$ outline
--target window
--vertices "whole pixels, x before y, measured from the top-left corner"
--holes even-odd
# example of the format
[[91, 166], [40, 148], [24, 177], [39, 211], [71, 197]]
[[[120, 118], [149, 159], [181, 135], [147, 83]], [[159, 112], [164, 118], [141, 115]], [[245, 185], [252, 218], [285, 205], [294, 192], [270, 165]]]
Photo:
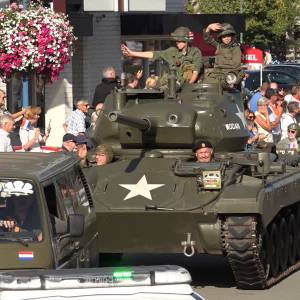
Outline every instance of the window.
[[61, 195], [61, 199], [63, 200], [63, 207], [64, 205], [66, 215], [74, 214], [74, 207], [76, 207], [76, 198], [74, 189], [72, 188], [70, 178], [66, 176], [64, 176], [57, 180], [57, 184]]
[[60, 191], [63, 202], [67, 215], [77, 213], [90, 213], [90, 204], [89, 200], [87, 196], [87, 192], [85, 187], [80, 176], [80, 169], [73, 169], [65, 173], [65, 177], [62, 177], [57, 180], [57, 184]]
[[[42, 241], [42, 232], [39, 199], [38, 193], [36, 191], [32, 182], [27, 180], [11, 179], [0, 179], [0, 230], [4, 232], [4, 235], [9, 235], [13, 242], [13, 237], [20, 238], [27, 238], [36, 241]], [[9, 222], [9, 226], [7, 226], [7, 222]]]
[[267, 77], [269, 82], [277, 82], [279, 84], [283, 84], [296, 85], [297, 83], [295, 79], [287, 74], [283, 73], [275, 72], [271, 72], [273, 73], [269, 73], [265, 76]]

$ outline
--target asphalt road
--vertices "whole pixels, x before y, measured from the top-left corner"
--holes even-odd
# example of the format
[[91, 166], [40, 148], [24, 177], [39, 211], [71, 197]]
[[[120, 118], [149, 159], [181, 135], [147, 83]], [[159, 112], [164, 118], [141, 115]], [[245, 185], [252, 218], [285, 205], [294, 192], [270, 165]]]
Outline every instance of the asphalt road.
[[199, 255], [192, 258], [187, 258], [182, 255], [127, 255], [123, 257], [121, 264], [124, 265], [139, 265], [172, 264], [181, 265], [190, 271], [193, 280], [192, 285], [197, 292], [208, 300], [261, 300], [296, 300], [300, 299], [300, 271], [290, 276], [268, 290], [259, 291], [247, 290], [240, 290], [236, 288], [233, 276], [230, 268], [227, 262], [223, 257], [203, 255]]

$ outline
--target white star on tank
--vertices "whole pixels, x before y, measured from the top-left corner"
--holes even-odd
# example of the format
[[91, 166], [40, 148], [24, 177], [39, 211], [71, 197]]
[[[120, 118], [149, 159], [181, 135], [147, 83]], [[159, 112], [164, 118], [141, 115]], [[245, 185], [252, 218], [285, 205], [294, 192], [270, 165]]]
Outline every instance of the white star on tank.
[[165, 185], [166, 184], [148, 184], [147, 181], [145, 174], [136, 184], [118, 184], [122, 187], [130, 191], [123, 200], [127, 200], [134, 197], [139, 195], [144, 197], [150, 200], [152, 200], [152, 197], [150, 191], [156, 189]]

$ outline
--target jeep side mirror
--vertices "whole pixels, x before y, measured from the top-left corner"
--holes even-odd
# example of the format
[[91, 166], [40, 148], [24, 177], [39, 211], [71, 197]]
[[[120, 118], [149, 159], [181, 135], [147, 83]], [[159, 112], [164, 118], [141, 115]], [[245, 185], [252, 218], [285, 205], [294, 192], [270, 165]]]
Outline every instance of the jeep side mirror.
[[84, 216], [80, 214], [71, 214], [68, 216], [67, 225], [67, 233], [60, 236], [59, 239], [60, 240], [61, 240], [68, 237], [80, 237], [83, 235], [84, 231]]

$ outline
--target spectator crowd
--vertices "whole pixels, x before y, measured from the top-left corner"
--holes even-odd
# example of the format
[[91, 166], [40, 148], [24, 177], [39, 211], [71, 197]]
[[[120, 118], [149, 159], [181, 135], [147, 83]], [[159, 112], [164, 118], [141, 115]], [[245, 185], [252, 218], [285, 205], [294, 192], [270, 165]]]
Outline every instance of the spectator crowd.
[[[298, 124], [300, 120], [298, 115], [300, 110], [300, 86], [294, 86], [290, 92], [286, 92], [278, 88], [278, 84], [274, 82], [272, 84], [264, 83], [245, 105], [245, 110], [246, 128], [249, 134], [249, 138], [246, 145], [246, 149], [260, 149], [263, 151], [275, 152], [277, 150], [300, 150], [300, 141], [297, 140], [300, 135], [300, 128]], [[96, 87], [92, 104], [94, 109], [91, 118], [87, 118], [90, 107], [89, 101], [84, 100], [80, 100], [76, 102], [74, 111], [67, 117], [63, 127], [65, 131], [59, 151], [70, 152], [76, 152], [81, 161], [81, 166], [88, 166], [90, 163], [88, 157], [88, 151], [94, 147], [89, 137], [94, 130], [98, 116], [102, 113], [105, 99], [110, 92], [118, 84], [116, 73], [113, 67], [108, 67], [103, 70], [103, 81]], [[6, 95], [4, 91], [0, 89], [0, 152], [23, 151], [29, 151], [34, 152], [43, 151], [43, 147], [46, 143], [48, 138], [51, 133], [51, 128], [50, 123], [44, 131], [39, 128], [38, 123], [41, 113], [41, 108], [36, 106], [31, 106], [18, 112], [13, 114], [9, 113], [5, 107], [5, 101]], [[93, 151], [94, 155], [94, 164], [99, 165], [103, 165], [112, 161], [113, 157], [112, 148], [108, 145], [102, 145]], [[15, 131], [15, 123], [19, 124], [18, 134], [20, 141], [20, 147], [13, 147], [10, 138], [10, 134]], [[139, 80], [142, 74], [138, 72], [137, 76], [131, 75], [128, 81], [128, 88], [134, 88], [139, 86]], [[146, 82], [146, 89], [151, 81], [156, 81], [152, 73]], [[137, 82], [132, 86], [133, 81]]]
[[[278, 83], [274, 82], [269, 84], [264, 82], [260, 88], [245, 105], [246, 128], [249, 136], [245, 149], [260, 149], [264, 151], [274, 152], [278, 149], [299, 151], [298, 136], [300, 136], [299, 121], [300, 86], [294, 86], [290, 92], [286, 92], [278, 88]], [[65, 133], [62, 140], [60, 151], [76, 153], [80, 159], [82, 167], [89, 166], [88, 151], [94, 146], [89, 138], [95, 129], [97, 119], [102, 113], [105, 100], [109, 101], [108, 95], [118, 85], [132, 89], [141, 87], [142, 70], [137, 70], [135, 74], [127, 74], [119, 80], [113, 67], [109, 66], [103, 70], [101, 83], [96, 86], [92, 103], [93, 113], [89, 118], [90, 103], [82, 98], [75, 103], [75, 110], [67, 117], [63, 126]], [[41, 113], [41, 107], [31, 106], [13, 114], [8, 111], [5, 106], [6, 93], [0, 89], [0, 152], [22, 151], [33, 152], [43, 151], [43, 147], [52, 133], [50, 122], [45, 130], [39, 129], [39, 120]], [[171, 35], [177, 46], [160, 51], [147, 51], [141, 52], [133, 51], [123, 44], [121, 50], [124, 57], [133, 58], [144, 58], [152, 60], [162, 59], [168, 62], [170, 67], [175, 68], [180, 84], [197, 82], [203, 74], [203, 61], [201, 51], [197, 48], [191, 46], [192, 34], [188, 27], [178, 27]], [[234, 71], [239, 72], [241, 68], [241, 52], [240, 47], [236, 40], [236, 33], [233, 27], [227, 23], [211, 23], [203, 32], [205, 41], [216, 48], [215, 65], [212, 72], [206, 72], [208, 82], [215, 82], [224, 71]], [[105, 165], [113, 160], [113, 153], [110, 145], [102, 145], [94, 149], [94, 164], [99, 165]], [[149, 89], [156, 88], [164, 89], [165, 84], [163, 77], [159, 78], [156, 74], [150, 71], [150, 76], [145, 81], [145, 88]], [[19, 148], [12, 146], [10, 134], [15, 131], [16, 122], [20, 125], [18, 131], [20, 143]], [[202, 157], [202, 151], [211, 160], [212, 151], [206, 151], [213, 147], [199, 147], [195, 151], [197, 157]], [[212, 32], [218, 32], [216, 40]], [[210, 145], [206, 142], [200, 145]]]
[[263, 83], [259, 90], [254, 94], [246, 105], [245, 110], [245, 116], [249, 137], [246, 148], [249, 149], [253, 149], [257, 148], [266, 151], [273, 152], [277, 150], [292, 150], [299, 151], [298, 137], [300, 137], [299, 116], [298, 116], [300, 108], [300, 86], [294, 86], [290, 92], [286, 92], [282, 89], [278, 89], [278, 84], [274, 82], [272, 83]]

